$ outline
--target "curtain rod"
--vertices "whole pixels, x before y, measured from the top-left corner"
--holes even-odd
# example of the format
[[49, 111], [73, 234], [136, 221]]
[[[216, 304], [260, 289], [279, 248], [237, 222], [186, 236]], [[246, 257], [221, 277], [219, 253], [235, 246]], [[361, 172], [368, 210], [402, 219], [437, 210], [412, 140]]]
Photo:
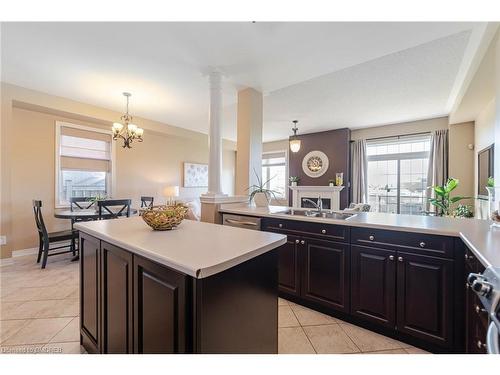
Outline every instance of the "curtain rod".
[[392, 136], [384, 136], [371, 138], [367, 138], [366, 141], [382, 139], [395, 138], [400, 139], [401, 137], [412, 136], [428, 134], [429, 134], [433, 133], [430, 131], [426, 131], [428, 132], [423, 132], [407, 134]]

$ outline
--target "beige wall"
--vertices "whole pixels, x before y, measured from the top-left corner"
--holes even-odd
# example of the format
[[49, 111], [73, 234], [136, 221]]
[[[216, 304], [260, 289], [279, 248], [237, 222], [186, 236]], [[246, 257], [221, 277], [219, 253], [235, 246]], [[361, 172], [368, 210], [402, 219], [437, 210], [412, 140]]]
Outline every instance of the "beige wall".
[[[55, 122], [60, 121], [101, 128], [110, 129], [110, 123], [120, 117], [119, 113], [54, 97], [13, 86], [2, 84], [1, 171], [1, 234], [7, 236], [8, 244], [2, 247], [2, 257], [9, 257], [12, 251], [36, 246], [37, 238], [31, 206], [31, 199], [42, 199], [44, 217], [50, 231], [68, 228], [68, 221], [55, 219], [53, 213], [55, 202]], [[135, 144], [129, 151], [117, 146], [115, 166], [116, 174], [114, 197], [133, 198], [136, 207], [140, 195], [152, 195], [162, 200], [161, 191], [164, 186], [173, 184], [182, 186], [183, 162], [208, 163], [208, 140], [206, 135], [147, 120], [136, 118], [137, 123], [145, 128], [144, 142]], [[223, 155], [223, 188], [225, 193], [234, 194], [235, 143], [225, 141]], [[181, 197], [188, 198], [199, 196], [205, 189], [193, 189], [181, 188]]]
[[429, 132], [441, 129], [448, 129], [448, 117], [437, 118], [401, 123], [387, 125], [360, 129], [353, 129], [351, 132], [351, 140], [376, 138], [381, 137], [388, 137], [398, 135], [405, 135], [425, 132]]
[[[449, 176], [459, 180], [459, 185], [454, 192], [455, 195], [474, 197], [474, 157], [475, 153], [473, 148], [474, 142], [474, 122], [468, 122], [466, 123], [456, 124], [450, 125], [449, 130]], [[471, 204], [472, 200], [465, 203]]]
[[477, 170], [477, 156], [479, 152], [494, 143], [495, 135], [495, 99], [492, 99], [481, 112], [480, 112], [475, 121], [475, 149], [474, 168], [475, 172], [474, 179], [474, 194], [477, 195], [477, 177], [478, 179]]

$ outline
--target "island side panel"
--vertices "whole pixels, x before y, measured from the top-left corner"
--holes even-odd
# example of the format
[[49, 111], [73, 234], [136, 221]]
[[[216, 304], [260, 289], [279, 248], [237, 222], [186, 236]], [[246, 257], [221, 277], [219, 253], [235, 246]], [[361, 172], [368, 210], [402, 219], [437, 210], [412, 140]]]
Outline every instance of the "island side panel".
[[195, 343], [196, 353], [221, 353], [276, 354], [278, 349], [278, 255], [276, 249], [217, 274], [206, 278], [195, 280], [195, 298], [196, 312], [194, 325], [196, 334]]

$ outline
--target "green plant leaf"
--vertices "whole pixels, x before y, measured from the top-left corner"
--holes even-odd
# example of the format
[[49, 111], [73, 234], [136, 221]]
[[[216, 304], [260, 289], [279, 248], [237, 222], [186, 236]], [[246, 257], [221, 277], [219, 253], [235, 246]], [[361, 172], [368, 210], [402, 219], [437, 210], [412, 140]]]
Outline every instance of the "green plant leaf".
[[454, 178], [449, 178], [444, 187], [445, 191], [448, 193], [449, 193], [455, 189], [458, 186], [459, 180]]
[[450, 199], [451, 203], [455, 203], [461, 200], [466, 199], [471, 199], [471, 197], [461, 196], [456, 196], [451, 198]]
[[436, 194], [440, 196], [444, 196], [446, 194], [445, 189], [441, 186], [433, 186], [433, 189]]

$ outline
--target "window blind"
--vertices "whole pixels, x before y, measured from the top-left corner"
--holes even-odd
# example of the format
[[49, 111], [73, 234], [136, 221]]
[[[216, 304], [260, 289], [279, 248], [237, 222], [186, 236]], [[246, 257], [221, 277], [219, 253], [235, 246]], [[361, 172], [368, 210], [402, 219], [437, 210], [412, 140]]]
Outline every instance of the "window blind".
[[102, 171], [110, 172], [111, 167], [111, 136], [108, 134], [66, 127], [61, 127], [60, 150], [60, 169], [73, 170]]

